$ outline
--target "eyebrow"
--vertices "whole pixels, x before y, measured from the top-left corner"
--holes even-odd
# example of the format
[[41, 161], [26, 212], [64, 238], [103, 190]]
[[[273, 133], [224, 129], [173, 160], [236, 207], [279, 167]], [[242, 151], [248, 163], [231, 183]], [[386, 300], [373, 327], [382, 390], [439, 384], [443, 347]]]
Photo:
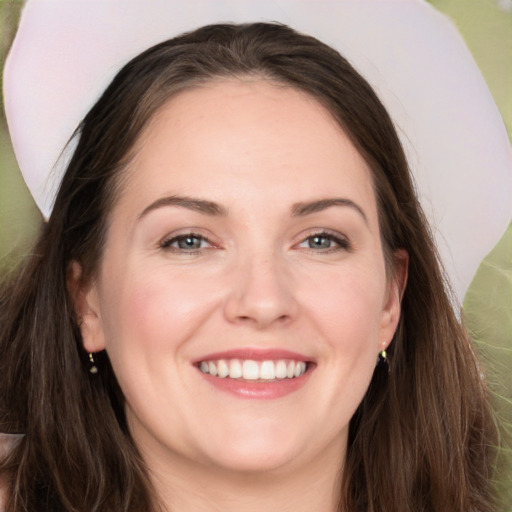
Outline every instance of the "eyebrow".
[[[181, 207], [204, 214], [211, 216], [228, 216], [228, 210], [224, 207], [214, 202], [206, 200], [184, 196], [173, 195], [157, 199], [143, 210], [139, 216], [139, 220], [150, 212], [162, 207], [171, 206]], [[358, 212], [367, 225], [368, 219], [362, 208], [358, 204], [351, 200], [346, 198], [327, 198], [308, 202], [302, 202], [296, 203], [292, 206], [291, 211], [292, 216], [301, 217], [316, 213], [335, 206], [349, 207]]]
[[336, 206], [348, 207], [353, 209], [358, 212], [368, 226], [368, 219], [363, 209], [358, 204], [351, 200], [346, 198], [327, 198], [309, 202], [303, 202], [295, 203], [292, 207], [292, 215], [301, 217], [322, 211], [331, 207]]
[[173, 195], [173, 196], [164, 197], [157, 200], [152, 203], [143, 210], [139, 216], [139, 220], [150, 212], [162, 207], [171, 206], [181, 207], [211, 216], [227, 216], [227, 209], [220, 205], [214, 202], [190, 197]]

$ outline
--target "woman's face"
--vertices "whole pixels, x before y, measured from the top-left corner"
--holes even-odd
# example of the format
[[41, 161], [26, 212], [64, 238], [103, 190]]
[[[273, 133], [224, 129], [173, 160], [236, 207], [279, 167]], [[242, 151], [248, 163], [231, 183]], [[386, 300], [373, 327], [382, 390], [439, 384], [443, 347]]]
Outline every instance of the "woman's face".
[[260, 80], [233, 80], [214, 83], [175, 95], [156, 115], [137, 144], [137, 151], [109, 220], [106, 244], [97, 279], [84, 290], [81, 307], [83, 342], [90, 353], [106, 348], [126, 400], [126, 412], [130, 430], [145, 459], [176, 464], [182, 461], [238, 471], [263, 471], [300, 467], [313, 461], [340, 463], [345, 449], [349, 421], [369, 386], [378, 353], [390, 343], [399, 317], [397, 282], [387, 279], [379, 230], [377, 207], [369, 168], [325, 108], [309, 96], [288, 87], [272, 85]]

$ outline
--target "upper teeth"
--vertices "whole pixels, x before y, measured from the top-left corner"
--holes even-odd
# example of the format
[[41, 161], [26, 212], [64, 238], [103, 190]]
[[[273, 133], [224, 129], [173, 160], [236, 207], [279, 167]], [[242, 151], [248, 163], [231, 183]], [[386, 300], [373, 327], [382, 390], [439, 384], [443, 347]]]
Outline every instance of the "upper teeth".
[[267, 360], [261, 361], [233, 359], [227, 360], [221, 359], [219, 360], [202, 361], [199, 365], [200, 370], [213, 376], [224, 378], [228, 377], [233, 379], [242, 378], [246, 380], [269, 380], [299, 377], [305, 373], [307, 364], [303, 361], [285, 360]]

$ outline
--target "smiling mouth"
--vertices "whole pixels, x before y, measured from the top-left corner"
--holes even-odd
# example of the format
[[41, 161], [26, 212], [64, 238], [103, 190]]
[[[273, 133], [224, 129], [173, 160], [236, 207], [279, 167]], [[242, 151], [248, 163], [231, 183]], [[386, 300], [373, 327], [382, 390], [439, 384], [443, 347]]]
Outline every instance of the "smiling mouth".
[[304, 361], [299, 361], [290, 359], [268, 360], [259, 361], [248, 359], [217, 359], [219, 360], [200, 361], [197, 365], [200, 371], [213, 377], [217, 377], [223, 379], [233, 379], [257, 382], [266, 382], [281, 381], [287, 379], [294, 379], [302, 376], [308, 369], [308, 363]]

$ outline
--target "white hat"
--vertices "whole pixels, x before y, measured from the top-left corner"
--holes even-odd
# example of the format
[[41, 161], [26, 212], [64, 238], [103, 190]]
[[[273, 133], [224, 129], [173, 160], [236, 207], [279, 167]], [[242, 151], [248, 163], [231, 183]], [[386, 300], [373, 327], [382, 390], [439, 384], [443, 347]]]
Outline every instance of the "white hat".
[[249, 0], [27, 0], [18, 32], [5, 66], [4, 91], [6, 114], [16, 156], [26, 182], [44, 216], [50, 215], [55, 192], [69, 155], [59, 157], [75, 128], [122, 65], [134, 56], [151, 45], [202, 25], [219, 22], [279, 21], [318, 38], [339, 50], [372, 85], [392, 116], [407, 154], [423, 207], [430, 220], [444, 262], [460, 301], [480, 262], [501, 236], [512, 216], [512, 153], [503, 122], [483, 78], [459, 34], [449, 21], [422, 0]]

